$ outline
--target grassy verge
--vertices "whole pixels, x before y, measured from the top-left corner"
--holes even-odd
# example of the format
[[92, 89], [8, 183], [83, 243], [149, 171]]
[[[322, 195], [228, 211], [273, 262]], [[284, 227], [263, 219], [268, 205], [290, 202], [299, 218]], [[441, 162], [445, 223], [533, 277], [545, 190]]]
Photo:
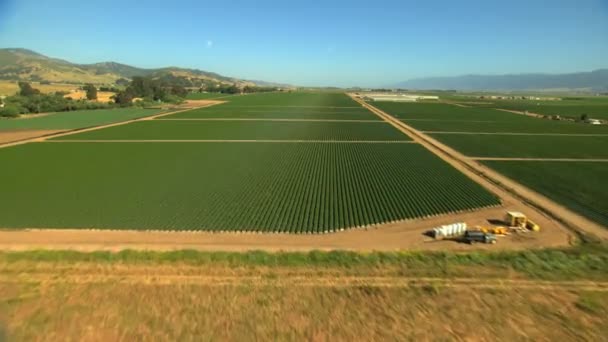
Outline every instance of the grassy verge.
[[253, 251], [244, 253], [230, 252], [209, 252], [185, 250], [167, 252], [127, 250], [115, 253], [109, 252], [50, 251], [46, 250], [0, 253], [0, 262], [6, 264], [21, 262], [45, 262], [67, 264], [73, 263], [140, 264], [182, 264], [200, 266], [245, 267], [271, 267], [329, 268], [359, 273], [364, 273], [374, 269], [393, 269], [405, 276], [477, 276], [481, 275], [500, 276], [515, 273], [531, 278], [540, 279], [608, 279], [608, 246], [604, 243], [588, 243], [571, 248], [522, 251], [486, 252], [417, 252], [413, 251], [360, 253], [344, 251], [321, 252], [317, 251], [305, 253], [289, 252], [271, 253], [260, 251]]

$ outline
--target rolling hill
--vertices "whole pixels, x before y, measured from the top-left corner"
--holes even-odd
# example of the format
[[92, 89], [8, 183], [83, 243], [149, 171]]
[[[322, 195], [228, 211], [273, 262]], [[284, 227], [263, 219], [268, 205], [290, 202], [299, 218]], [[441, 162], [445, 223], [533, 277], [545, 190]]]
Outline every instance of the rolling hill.
[[608, 91], [608, 69], [594, 70], [596, 71], [564, 74], [530, 74], [496, 75], [492, 76], [484, 75], [469, 75], [453, 77], [439, 77], [414, 79], [396, 84], [391, 87], [395, 88], [451, 90], [469, 91], [478, 90], [509, 91], [597, 91], [601, 92]]
[[81, 84], [85, 83], [102, 84], [113, 84], [120, 79], [129, 79], [135, 76], [148, 76], [158, 78], [180, 78], [184, 86], [198, 86], [211, 83], [226, 83], [243, 85], [255, 85], [255, 82], [226, 77], [218, 74], [199, 70], [174, 67], [155, 69], [144, 69], [114, 62], [106, 62], [91, 64], [76, 64], [61, 59], [51, 58], [30, 50], [18, 48], [0, 49], [0, 80], [21, 81], [31, 81], [35, 82], [46, 81], [56, 83], [66, 83]]

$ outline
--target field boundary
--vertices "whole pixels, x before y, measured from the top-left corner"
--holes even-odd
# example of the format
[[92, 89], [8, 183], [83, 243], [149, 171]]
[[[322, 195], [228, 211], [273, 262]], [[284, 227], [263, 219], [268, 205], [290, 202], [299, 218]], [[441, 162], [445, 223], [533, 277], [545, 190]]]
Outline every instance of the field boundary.
[[224, 103], [226, 101], [219, 101], [209, 100], [208, 104], [197, 107], [177, 110], [161, 113], [151, 115], [113, 123], [102, 125], [66, 130], [52, 134], [6, 143], [0, 144], [0, 149], [24, 144], [32, 142], [38, 142], [45, 141], [50, 138], [54, 138], [97, 130], [112, 127], [123, 125], [139, 121], [143, 121], [156, 119], [156, 118], [201, 108], [204, 108]]
[[[411, 137], [452, 165], [459, 165], [458, 170], [464, 170], [469, 175], [474, 174], [477, 181], [488, 188], [498, 188], [502, 196], [506, 195], [529, 207], [533, 208], [564, 224], [568, 228], [583, 237], [585, 233], [600, 237], [608, 240], [608, 230], [602, 226], [578, 214], [546, 197], [532, 190], [488, 167], [465, 156], [455, 150], [425, 134], [371, 105], [350, 95], [353, 99], [405, 132]], [[494, 187], [487, 187], [490, 183]]]

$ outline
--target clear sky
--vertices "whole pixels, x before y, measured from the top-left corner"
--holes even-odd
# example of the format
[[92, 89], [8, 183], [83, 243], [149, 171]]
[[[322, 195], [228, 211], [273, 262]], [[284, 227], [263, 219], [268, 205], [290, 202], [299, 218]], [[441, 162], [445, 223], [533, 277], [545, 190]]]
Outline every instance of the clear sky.
[[51, 56], [79, 63], [114, 61], [142, 67], [175, 66], [197, 68], [239, 78], [282, 82], [300, 85], [383, 86], [416, 77], [537, 72], [556, 73], [608, 68], [608, 0], [495, 0], [357, 1], [310, 0], [306, 1], [241, 1], [219, 0], [212, 1], [48, 0], [0, 0], [0, 47], [23, 47]]

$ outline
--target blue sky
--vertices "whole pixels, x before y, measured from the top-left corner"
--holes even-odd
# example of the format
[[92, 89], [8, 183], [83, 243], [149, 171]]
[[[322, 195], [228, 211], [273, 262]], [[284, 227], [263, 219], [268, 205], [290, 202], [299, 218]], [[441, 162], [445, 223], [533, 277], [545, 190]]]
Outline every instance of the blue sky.
[[47, 55], [81, 63], [114, 61], [142, 67], [178, 66], [196, 68], [236, 77], [289, 83], [298, 85], [383, 86], [416, 77], [537, 72], [556, 73], [608, 68], [608, 0], [589, 0], [433, 1], [268, 1], [146, 1], [0, 0], [0, 47], [25, 47]]

